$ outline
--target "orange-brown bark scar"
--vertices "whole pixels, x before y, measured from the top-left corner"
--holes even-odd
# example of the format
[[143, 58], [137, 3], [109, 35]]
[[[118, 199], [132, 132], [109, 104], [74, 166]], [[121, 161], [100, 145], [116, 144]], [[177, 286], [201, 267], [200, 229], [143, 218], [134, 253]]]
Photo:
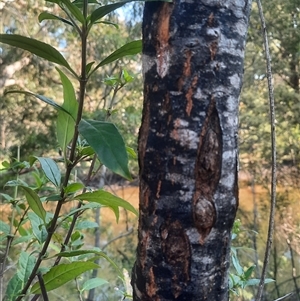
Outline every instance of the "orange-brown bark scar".
[[174, 6], [169, 3], [165, 2], [161, 10], [157, 20], [158, 24], [157, 29], [157, 41], [156, 50], [158, 61], [157, 63], [158, 65], [159, 74], [163, 74], [163, 71], [166, 57], [165, 53], [168, 51], [169, 47], [170, 22], [170, 17]]
[[193, 102], [192, 97], [194, 93], [195, 89], [196, 91], [196, 86], [198, 81], [198, 77], [196, 76], [194, 76], [191, 86], [190, 86], [186, 95], [187, 103], [186, 108], [186, 112], [189, 117], [193, 106]]
[[216, 41], [212, 41], [214, 42], [211, 42], [210, 46], [209, 44], [210, 56], [211, 60], [214, 60], [217, 52], [218, 46], [218, 42]]
[[156, 198], [158, 199], [160, 196], [161, 184], [162, 184], [161, 180], [159, 180], [157, 185]]

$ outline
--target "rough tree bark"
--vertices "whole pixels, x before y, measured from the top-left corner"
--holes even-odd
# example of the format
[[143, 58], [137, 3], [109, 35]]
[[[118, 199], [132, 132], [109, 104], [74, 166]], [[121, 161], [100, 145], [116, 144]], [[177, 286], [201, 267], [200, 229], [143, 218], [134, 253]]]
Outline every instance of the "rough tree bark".
[[183, 300], [190, 301], [198, 300], [219, 301], [228, 300], [228, 276], [231, 230], [238, 205], [237, 168], [238, 152], [238, 101], [242, 83], [245, 41], [251, 4], [251, 0], [175, 0], [174, 3], [158, 2], [146, 2], [144, 12], [143, 33], [144, 106], [142, 124], [139, 135], [140, 195], [140, 216], [139, 221], [137, 259], [132, 273], [133, 301]]

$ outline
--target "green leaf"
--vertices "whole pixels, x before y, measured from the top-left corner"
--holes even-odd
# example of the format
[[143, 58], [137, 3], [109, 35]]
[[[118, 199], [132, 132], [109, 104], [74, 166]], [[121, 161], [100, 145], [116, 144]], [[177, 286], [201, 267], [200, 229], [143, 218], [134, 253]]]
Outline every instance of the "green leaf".
[[88, 220], [80, 222], [76, 225], [75, 229], [78, 230], [88, 229], [97, 228], [100, 226], [95, 222], [87, 221]]
[[95, 23], [100, 24], [102, 24], [111, 25], [115, 27], [116, 29], [120, 29], [119, 28], [118, 24], [117, 24], [113, 22], [107, 21], [99, 21]]
[[10, 226], [1, 220], [0, 221], [0, 232], [5, 233], [3, 234], [8, 235], [10, 232]]
[[244, 272], [242, 267], [241, 266], [237, 257], [235, 256], [231, 256], [232, 258], [232, 262], [238, 274], [239, 275], [243, 275]]
[[85, 22], [84, 16], [80, 10], [75, 4], [71, 3], [71, 1], [67, 0], [60, 0], [60, 2], [64, 4], [73, 16], [82, 24]]
[[50, 45], [40, 41], [30, 38], [19, 35], [13, 34], [0, 34], [0, 41], [11, 46], [17, 47], [21, 49], [26, 50], [34, 54], [51, 62], [53, 62], [65, 67], [70, 71], [76, 76], [77, 76], [60, 52]]
[[[44, 282], [47, 292], [57, 288], [70, 281], [74, 279], [86, 271], [94, 269], [99, 268], [99, 266], [92, 262], [79, 261], [66, 264], [62, 264], [52, 267], [43, 277]], [[41, 292], [40, 288], [39, 283], [33, 285], [31, 290], [31, 294], [40, 294]]]
[[62, 106], [70, 115], [67, 114], [62, 111], [59, 112], [57, 122], [57, 136], [59, 144], [63, 151], [64, 152], [72, 139], [74, 135], [75, 127], [75, 121], [77, 117], [78, 107], [78, 102], [77, 102], [74, 88], [71, 82], [68, 78], [60, 69], [56, 68], [60, 75], [61, 81], [63, 85], [63, 91], [64, 101]]
[[[84, 4], [84, 1], [86, 0], [74, 0], [76, 1], [71, 2], [79, 8], [82, 8]], [[88, 4], [98, 4], [97, 0], [88, 0]]]
[[10, 280], [7, 286], [6, 293], [5, 291], [5, 296], [3, 300], [10, 301], [15, 301], [17, 298], [22, 289], [23, 284], [21, 280], [19, 278], [17, 274], [15, 274]]
[[244, 273], [244, 279], [247, 280], [249, 279], [252, 273], [256, 266], [257, 265], [253, 265], [247, 269]]
[[56, 109], [60, 111], [64, 111], [65, 113], [69, 114], [69, 112], [59, 105], [53, 101], [53, 100], [42, 95], [36, 94], [28, 91], [16, 90], [12, 90], [10, 91], [6, 91], [4, 95], [14, 93], [24, 94], [29, 96], [33, 96], [50, 105]]
[[13, 187], [17, 186], [21, 186], [28, 187], [28, 184], [22, 180], [18, 179], [19, 180], [13, 180], [9, 181], [4, 185], [6, 186]]
[[17, 274], [20, 279], [24, 284], [27, 281], [32, 271], [36, 261], [36, 258], [33, 256], [27, 253], [22, 251], [20, 254], [20, 256], [18, 261], [19, 269], [17, 270]]
[[115, 262], [108, 256], [103, 252], [102, 251], [92, 250], [75, 250], [73, 251], [68, 251], [59, 253], [54, 256], [57, 257], [72, 257], [82, 255], [90, 254], [94, 254], [105, 259], [106, 260], [115, 268], [118, 273], [118, 276], [123, 280], [124, 280], [124, 276], [121, 270]]
[[132, 1], [122, 1], [124, 2], [119, 2], [111, 4], [105, 5], [104, 5], [93, 11], [90, 17], [91, 24], [94, 24], [95, 22], [111, 12], [125, 5], [127, 3]]
[[77, 192], [78, 191], [84, 188], [84, 185], [81, 183], [72, 183], [68, 185], [64, 190], [66, 194], [71, 193]]
[[58, 113], [57, 122], [57, 137], [59, 145], [64, 153], [68, 145], [72, 139], [74, 135], [75, 127], [75, 122], [73, 118], [69, 115], [61, 111]]
[[83, 291], [90, 290], [92, 289], [108, 283], [105, 279], [99, 278], [94, 278], [87, 280], [83, 285], [81, 290]]
[[63, 108], [72, 116], [74, 120], [76, 120], [78, 111], [78, 103], [76, 99], [75, 89], [74, 88], [72, 83], [66, 75], [58, 68], [55, 69], [59, 72], [59, 73], [63, 87], [63, 93], [64, 101], [62, 107]]
[[128, 55], [134, 55], [140, 53], [142, 50], [142, 40], [135, 40], [137, 41], [132, 41], [124, 45], [115, 51], [99, 63], [93, 70], [90, 74], [89, 77], [92, 74], [99, 68], [118, 59]]
[[128, 157], [123, 138], [122, 137], [117, 129], [114, 124], [106, 122], [90, 120], [82, 120], [79, 124], [79, 131], [82, 136], [86, 139], [89, 144], [95, 151], [98, 157], [102, 163], [114, 172], [128, 179], [132, 179], [128, 167]]
[[40, 244], [44, 243], [47, 237], [48, 233], [46, 229], [45, 224], [41, 218], [36, 214], [33, 212], [28, 212], [28, 217], [30, 221], [33, 234], [39, 242]]
[[86, 72], [88, 75], [90, 71], [92, 66], [95, 62], [94, 61], [89, 63], [86, 65]]
[[[128, 202], [106, 191], [102, 190], [96, 190], [98, 191], [84, 193], [76, 196], [75, 198], [84, 201], [84, 200], [90, 202], [95, 202], [111, 208], [112, 208], [115, 212], [116, 208], [121, 207], [135, 214], [135, 215], [139, 215], [136, 209]], [[118, 212], [117, 212], [116, 216], [118, 221]]]
[[45, 175], [48, 179], [50, 181], [57, 187], [59, 187], [61, 182], [61, 174], [59, 169], [56, 163], [53, 159], [49, 158], [39, 157], [33, 156], [33, 158], [37, 159], [40, 163], [43, 171]]
[[46, 212], [42, 205], [41, 201], [39, 197], [36, 193], [35, 191], [28, 187], [22, 186], [20, 186], [24, 191], [25, 196], [30, 208], [31, 208], [34, 213], [38, 216], [45, 222]]
[[137, 155], [133, 148], [127, 147], [129, 146], [126, 146], [126, 150], [130, 158], [135, 159], [137, 159]]
[[38, 19], [40, 23], [41, 22], [44, 20], [59, 20], [69, 25], [73, 26], [72, 22], [71, 22], [68, 20], [55, 15], [47, 12], [43, 12], [39, 15]]

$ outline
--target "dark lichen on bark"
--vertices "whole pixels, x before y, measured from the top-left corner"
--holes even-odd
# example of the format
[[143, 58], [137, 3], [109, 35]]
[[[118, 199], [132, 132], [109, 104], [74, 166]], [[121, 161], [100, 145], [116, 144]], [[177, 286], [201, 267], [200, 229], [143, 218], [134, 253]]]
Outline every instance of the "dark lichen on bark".
[[234, 219], [238, 201], [237, 194], [237, 138], [238, 100], [242, 82], [244, 45], [251, 1], [241, 0], [214, 1], [210, 0], [176, 0], [172, 3], [160, 2], [146, 2], [143, 23], [144, 106], [142, 124], [139, 135], [140, 197], [140, 214], [139, 221], [137, 259], [132, 276], [134, 301], [160, 300], [217, 301], [228, 300], [228, 274], [230, 239], [230, 232]]

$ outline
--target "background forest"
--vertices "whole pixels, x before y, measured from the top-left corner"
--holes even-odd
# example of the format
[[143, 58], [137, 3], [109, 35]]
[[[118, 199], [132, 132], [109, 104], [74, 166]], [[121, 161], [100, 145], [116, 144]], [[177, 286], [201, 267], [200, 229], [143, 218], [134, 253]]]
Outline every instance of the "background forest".
[[[286, 300], [300, 300], [300, 186], [300, 5], [298, 0], [265, 0], [263, 4], [270, 42], [275, 89], [277, 131], [278, 187], [275, 235], [268, 276], [276, 281], [266, 285], [264, 299], [270, 301], [292, 292]], [[242, 267], [256, 266], [252, 276], [259, 278], [262, 264], [267, 228], [267, 220], [269, 209], [271, 150], [267, 85], [261, 29], [257, 8], [254, 2], [246, 48], [244, 84], [240, 101], [240, 207], [237, 218], [242, 221], [232, 245], [238, 253]], [[0, 192], [8, 193], [4, 185], [11, 178], [12, 170], [5, 170], [5, 161], [11, 162], [18, 157], [22, 160], [28, 160], [28, 155], [60, 157], [54, 120], [57, 112], [51, 107], [25, 94], [4, 94], [9, 90], [28, 90], [52, 98], [61, 104], [63, 90], [58, 88], [59, 77], [52, 65], [27, 52], [1, 44], [0, 73], [0, 167]], [[85, 117], [100, 120], [109, 119], [116, 124], [130, 148], [136, 149], [142, 106], [142, 78], [140, 56], [122, 58], [107, 66], [89, 82]], [[75, 67], [79, 62], [78, 57], [79, 41], [75, 38], [71, 28], [51, 20], [38, 22], [38, 15], [45, 10], [55, 13], [56, 7], [42, 0], [22, 0], [18, 1], [2, 0], [0, 6], [2, 19], [0, 32], [19, 34], [44, 41], [56, 47]], [[101, 210], [88, 219], [94, 222], [84, 229], [84, 244], [99, 247], [104, 250], [122, 267], [130, 271], [135, 257], [137, 219], [123, 212], [119, 224], [115, 224], [109, 211]], [[141, 37], [142, 4], [134, 3], [108, 16], [105, 21], [118, 23], [119, 27], [109, 26], [95, 27], [90, 34], [88, 60], [100, 59], [127, 42]], [[138, 180], [138, 164], [133, 154], [129, 165], [134, 181], [129, 183], [103, 169], [95, 176], [91, 185], [97, 187], [105, 186], [137, 207], [138, 188], [134, 186]], [[121, 295], [115, 287], [122, 289], [122, 285], [108, 264], [103, 262], [100, 277], [109, 281], [93, 291], [94, 300], [120, 300]], [[255, 293], [255, 285], [243, 290], [239, 289], [231, 295], [231, 300], [253, 300]], [[123, 70], [134, 78], [119, 93], [116, 88], [116, 82]], [[1, 202], [2, 220], [6, 220], [10, 207], [2, 197]], [[57, 300], [73, 300], [69, 293], [65, 296], [64, 291], [54, 290]], [[76, 170], [76, 177], [84, 182], [83, 174], [87, 167], [83, 162]], [[13, 263], [21, 251], [18, 246], [10, 255], [11, 269], [13, 274]], [[26, 177], [29, 169], [21, 176]], [[77, 292], [73, 289], [75, 301]]]

